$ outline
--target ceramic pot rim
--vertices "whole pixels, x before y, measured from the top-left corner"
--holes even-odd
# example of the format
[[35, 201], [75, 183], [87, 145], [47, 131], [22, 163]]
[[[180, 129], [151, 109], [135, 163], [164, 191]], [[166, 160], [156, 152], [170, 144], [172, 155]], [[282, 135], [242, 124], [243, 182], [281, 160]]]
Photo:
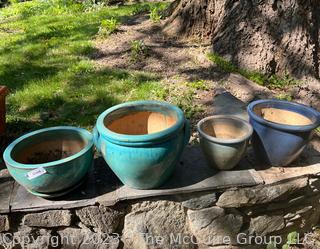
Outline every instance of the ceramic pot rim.
[[[45, 168], [52, 167], [58, 167], [63, 164], [67, 162], [71, 161], [83, 155], [93, 147], [93, 138], [92, 134], [88, 131], [84, 129], [76, 127], [68, 126], [57, 126], [53, 127], [41, 129], [28, 133], [18, 138], [8, 145], [3, 154], [4, 161], [14, 168], [25, 169], [32, 170], [41, 167]], [[69, 130], [75, 132], [81, 133], [87, 139], [88, 143], [83, 149], [76, 153], [68, 157], [61, 159], [45, 163], [37, 164], [26, 164], [20, 163], [14, 160], [11, 156], [11, 154], [16, 145], [22, 141], [31, 137], [35, 135], [52, 131], [58, 131], [61, 130]]]
[[[253, 129], [249, 122], [235, 116], [229, 115], [212, 115], [214, 116], [209, 116], [204, 118], [198, 122], [197, 126], [197, 130], [201, 136], [210, 141], [221, 144], [234, 144], [243, 142], [249, 139], [250, 139], [251, 136], [253, 132]], [[230, 119], [235, 120], [242, 123], [247, 129], [247, 131], [245, 135], [239, 138], [231, 139], [223, 139], [214, 137], [207, 134], [201, 129], [201, 125], [205, 122], [212, 119]]]
[[[176, 135], [178, 131], [184, 127], [186, 121], [184, 115], [184, 114], [180, 108], [171, 104], [161, 101], [157, 101], [150, 100], [146, 101], [138, 101], [126, 102], [112, 107], [100, 114], [97, 120], [96, 125], [98, 131], [100, 135], [117, 143], [134, 143], [138, 144], [142, 143], [144, 144], [150, 142], [162, 140], [167, 138], [173, 135]], [[177, 114], [177, 120], [175, 124], [168, 128], [159, 132], [149, 134], [139, 135], [131, 135], [116, 133], [107, 128], [104, 124], [104, 120], [108, 115], [117, 110], [123, 108], [129, 107], [144, 106], [148, 105], [159, 106], [170, 110]]]
[[[301, 132], [310, 131], [316, 128], [320, 125], [320, 113], [314, 109], [308, 106], [301, 104], [293, 102], [281, 100], [273, 99], [265, 99], [263, 100], [259, 100], [251, 102], [247, 107], [247, 111], [250, 117], [256, 121], [267, 126], [280, 130], [286, 131]], [[262, 104], [266, 104], [268, 103], [277, 103], [293, 107], [296, 107], [301, 108], [307, 112], [311, 113], [315, 118], [316, 120], [312, 124], [308, 125], [289, 125], [281, 124], [266, 120], [261, 117], [254, 112], [254, 108], [258, 105]], [[293, 110], [289, 110], [298, 113], [304, 116], [304, 115], [300, 113]]]

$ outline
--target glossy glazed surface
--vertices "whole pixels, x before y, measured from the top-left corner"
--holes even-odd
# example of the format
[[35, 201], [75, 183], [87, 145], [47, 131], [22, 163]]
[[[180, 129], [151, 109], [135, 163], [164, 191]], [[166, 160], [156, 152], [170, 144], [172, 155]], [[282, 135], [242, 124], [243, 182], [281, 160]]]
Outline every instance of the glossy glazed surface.
[[[315, 110], [307, 106], [286, 101], [274, 100], [261, 100], [250, 103], [247, 109], [250, 118], [250, 122], [254, 129], [253, 140], [253, 147], [256, 153], [258, 159], [259, 159], [266, 164], [276, 166], [287, 166], [298, 157], [312, 137], [314, 129], [320, 125], [320, 114]], [[260, 115], [260, 110], [268, 108], [280, 109], [284, 111], [288, 111], [296, 113], [296, 117], [299, 115], [305, 116], [305, 120], [310, 120], [310, 122], [302, 126], [300, 120], [297, 125], [293, 125], [295, 121], [287, 116], [285, 120], [290, 120], [291, 125], [286, 124], [282, 124], [278, 122], [274, 122], [264, 119], [262, 115]]]
[[[13, 141], [6, 149], [3, 156], [7, 167], [10, 173], [16, 181], [30, 191], [37, 193], [46, 193], [48, 194], [62, 191], [71, 187], [81, 181], [91, 167], [93, 160], [93, 138], [91, 133], [83, 129], [72, 127], [66, 127], [63, 126], [44, 129], [29, 133]], [[27, 174], [31, 171], [41, 167], [47, 172], [33, 179], [28, 179]]]
[[251, 125], [247, 122], [237, 117], [226, 115], [218, 115], [205, 118], [198, 123], [197, 128], [200, 139], [200, 144], [209, 165], [220, 170], [229, 170], [235, 167], [244, 155], [250, 138], [253, 131]]
[[[183, 149], [189, 140], [190, 134], [188, 122], [185, 118], [182, 111], [177, 107], [164, 102], [154, 101], [137, 101], [126, 103], [112, 107], [99, 116], [94, 133], [94, 138], [96, 146], [101, 152], [106, 162], [123, 183], [133, 188], [142, 189], [148, 189], [158, 187], [166, 181], [173, 171], [182, 153]], [[108, 125], [118, 119], [122, 119], [129, 116], [138, 118], [131, 120], [131, 125], [123, 125], [124, 128], [117, 130], [122, 132], [118, 133], [108, 128]], [[145, 117], [141, 118], [134, 115], [138, 113], [144, 113]], [[136, 128], [142, 127], [140, 131]], [[136, 131], [134, 132], [124, 132], [125, 131]], [[132, 123], [141, 125], [132, 125]], [[154, 131], [149, 133], [150, 129]]]

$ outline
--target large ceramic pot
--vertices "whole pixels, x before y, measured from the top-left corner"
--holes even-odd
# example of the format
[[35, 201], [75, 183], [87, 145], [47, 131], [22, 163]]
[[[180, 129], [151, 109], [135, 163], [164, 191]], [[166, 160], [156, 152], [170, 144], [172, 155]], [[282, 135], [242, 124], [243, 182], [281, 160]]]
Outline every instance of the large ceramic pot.
[[220, 170], [229, 170], [235, 167], [241, 159], [246, 151], [246, 149], [253, 131], [251, 125], [246, 121], [236, 117], [228, 115], [217, 115], [215, 116], [207, 117], [203, 119], [197, 124], [197, 128], [199, 135], [201, 148], [210, 166]]
[[247, 110], [250, 118], [250, 122], [254, 129], [253, 140], [253, 147], [257, 155], [257, 157], [265, 163], [275, 166], [285, 166], [289, 164], [298, 157], [312, 137], [314, 129], [318, 127], [320, 123], [320, 113], [310, 107], [300, 104], [278, 100], [258, 100], [249, 104]]
[[38, 130], [22, 136], [11, 143], [4, 152], [3, 157], [9, 171], [15, 180], [33, 194], [44, 197], [54, 197], [63, 195], [69, 192], [81, 183], [92, 164], [93, 160], [93, 138], [91, 133], [86, 130], [80, 128], [60, 126]]
[[173, 171], [190, 137], [188, 121], [186, 120], [182, 111], [177, 107], [164, 102], [154, 101], [137, 101], [122, 104], [112, 107], [101, 114], [98, 118], [94, 132], [94, 138], [96, 147], [100, 150], [106, 162], [122, 182], [130, 187], [138, 189], [148, 189], [157, 187], [166, 181]]

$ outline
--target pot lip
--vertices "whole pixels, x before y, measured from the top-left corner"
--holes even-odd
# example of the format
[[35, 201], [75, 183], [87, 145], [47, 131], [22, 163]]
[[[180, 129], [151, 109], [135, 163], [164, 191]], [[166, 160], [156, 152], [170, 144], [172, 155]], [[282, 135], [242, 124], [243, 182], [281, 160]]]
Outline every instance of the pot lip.
[[[215, 143], [224, 144], [234, 144], [243, 142], [249, 139], [250, 139], [251, 136], [253, 132], [253, 129], [249, 122], [245, 120], [235, 116], [231, 115], [212, 115], [214, 116], [209, 116], [202, 119], [198, 122], [197, 126], [197, 130], [201, 136], [210, 141]], [[214, 137], [207, 134], [201, 129], [201, 125], [208, 120], [212, 120], [210, 119], [231, 119], [235, 120], [244, 124], [248, 130], [246, 134], [246, 135], [243, 136], [239, 138], [233, 139], [223, 139]]]
[[[69, 162], [83, 155], [90, 150], [93, 146], [93, 137], [91, 133], [85, 129], [76, 127], [68, 126], [57, 126], [53, 127], [41, 129], [28, 133], [18, 138], [8, 145], [3, 154], [3, 158], [6, 164], [13, 168], [15, 168], [31, 170], [39, 168], [57, 167], [61, 166], [61, 164]], [[54, 131], [57, 130], [68, 130], [80, 133], [86, 137], [88, 141], [88, 143], [83, 149], [67, 158], [57, 160], [45, 163], [37, 164], [26, 164], [20, 163], [14, 160], [11, 156], [11, 154], [16, 145], [22, 141], [31, 137], [38, 134], [44, 133], [50, 131]]]
[[[247, 107], [247, 111], [250, 117], [251, 118], [260, 123], [265, 125], [279, 130], [290, 131], [310, 131], [316, 128], [320, 125], [320, 113], [314, 109], [310, 107], [303, 104], [287, 101], [275, 99], [265, 99], [261, 100], [257, 100], [250, 103]], [[269, 103], [278, 103], [283, 104], [289, 106], [301, 108], [315, 116], [316, 119], [315, 122], [309, 125], [286, 125], [273, 122], [264, 119], [255, 113], [253, 110], [257, 105], [262, 104], [266, 104]]]
[[[161, 101], [149, 100], [144, 101], [137, 101], [127, 102], [120, 104], [114, 106], [101, 113], [98, 118], [96, 124], [97, 129], [101, 136], [105, 137], [117, 142], [132, 143], [146, 143], [154, 141], [161, 140], [173, 135], [185, 125], [185, 117], [183, 111], [178, 107], [169, 103]], [[150, 105], [157, 106], [169, 109], [173, 111], [177, 114], [177, 119], [176, 123], [172, 126], [162, 131], [149, 134], [139, 135], [131, 135], [116, 133], [107, 128], [104, 124], [104, 120], [106, 116], [117, 110], [122, 108], [142, 106], [147, 106]]]

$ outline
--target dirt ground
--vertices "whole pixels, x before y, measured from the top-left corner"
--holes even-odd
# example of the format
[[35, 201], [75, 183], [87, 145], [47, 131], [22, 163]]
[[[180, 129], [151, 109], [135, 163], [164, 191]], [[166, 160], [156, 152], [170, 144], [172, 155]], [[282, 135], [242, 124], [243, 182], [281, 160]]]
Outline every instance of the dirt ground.
[[[212, 100], [215, 94], [224, 88], [246, 103], [258, 98], [267, 97], [285, 98], [290, 95], [290, 100], [309, 105], [320, 110], [320, 81], [308, 82], [295, 86], [279, 90], [269, 90], [268, 88], [259, 86], [257, 84], [247, 81], [241, 87], [237, 84], [232, 84], [229, 79], [229, 73], [224, 72], [206, 57], [211, 48], [211, 44], [202, 44], [198, 41], [176, 39], [168, 36], [162, 31], [163, 23], [156, 24], [152, 22], [147, 14], [140, 14], [129, 19], [125, 24], [121, 25], [119, 31], [111, 35], [106, 39], [97, 41], [96, 45], [98, 53], [96, 54], [95, 59], [98, 65], [114, 68], [119, 68], [143, 71], [157, 74], [162, 81], [167, 84], [174, 84], [179, 81], [185, 81], [204, 80], [210, 87], [211, 91], [198, 91], [195, 101], [205, 106], [206, 111], [201, 115], [196, 118], [197, 119], [211, 112], [212, 106]], [[132, 61], [131, 52], [131, 43], [135, 40], [143, 41], [147, 49], [147, 56], [141, 60], [136, 61]]]
[[[96, 47], [98, 52], [94, 58], [99, 66], [104, 67], [127, 69], [142, 71], [157, 74], [163, 83], [173, 85], [183, 81], [187, 81], [204, 80], [211, 90], [198, 90], [194, 101], [204, 106], [205, 111], [198, 114], [191, 120], [193, 124], [197, 123], [200, 119], [211, 114], [213, 107], [213, 97], [225, 89], [238, 98], [246, 103], [259, 98], [283, 98], [290, 95], [290, 100], [311, 106], [320, 111], [320, 84], [318, 81], [308, 82], [294, 86], [273, 90], [258, 85], [238, 75], [230, 74], [223, 71], [206, 57], [211, 48], [211, 44], [202, 44], [198, 41], [175, 39], [177, 38], [167, 36], [162, 30], [162, 23], [158, 24], [153, 23], [149, 18], [147, 14], [142, 14], [131, 18], [125, 24], [121, 25], [120, 30], [106, 39], [102, 40], [97, 40]], [[131, 52], [131, 43], [135, 40], [143, 41], [145, 45], [148, 49], [147, 56], [141, 60], [136, 61], [132, 61]], [[311, 244], [318, 244], [320, 240], [318, 233], [312, 233], [308, 239]], [[193, 139], [196, 140], [197, 134], [193, 131]]]

